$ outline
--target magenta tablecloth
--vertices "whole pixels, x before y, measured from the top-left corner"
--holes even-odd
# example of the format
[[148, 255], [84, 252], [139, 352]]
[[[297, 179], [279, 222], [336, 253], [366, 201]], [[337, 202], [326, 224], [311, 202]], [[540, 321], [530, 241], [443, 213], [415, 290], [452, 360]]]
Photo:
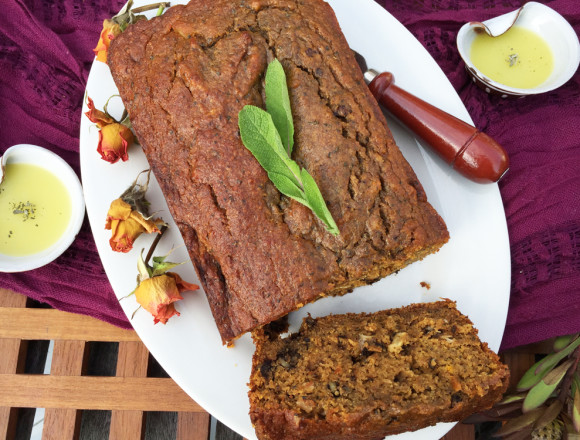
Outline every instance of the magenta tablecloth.
[[[539, 96], [505, 100], [487, 95], [469, 81], [455, 46], [456, 31], [467, 21], [486, 19], [516, 9], [524, 2], [516, 0], [379, 0], [380, 4], [404, 24], [423, 44], [439, 64], [460, 95], [476, 125], [504, 145], [511, 157], [511, 169], [500, 185], [507, 216], [512, 256], [512, 282], [510, 308], [502, 349], [580, 330], [580, 73], [559, 90]], [[112, 0], [72, 1], [15, 0], [3, 4], [0, 22], [0, 152], [17, 143], [31, 143], [49, 148], [61, 155], [79, 172], [78, 134], [85, 84], [103, 19], [114, 15], [125, 2]], [[0, 274], [0, 287], [12, 289], [60, 309], [91, 315], [123, 327], [131, 326], [120, 308], [103, 271], [89, 227], [86, 222], [71, 249], [53, 263], [31, 272], [16, 274]], [[577, 0], [543, 1], [566, 17], [578, 33], [580, 29], [580, 5]]]

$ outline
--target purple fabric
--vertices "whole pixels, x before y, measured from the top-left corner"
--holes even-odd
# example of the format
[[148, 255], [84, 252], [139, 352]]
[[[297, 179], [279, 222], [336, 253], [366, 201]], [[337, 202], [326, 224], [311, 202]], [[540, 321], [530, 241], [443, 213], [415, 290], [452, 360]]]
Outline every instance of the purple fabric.
[[[73, 1], [13, 0], [3, 3], [0, 23], [0, 153], [15, 144], [29, 143], [49, 148], [65, 159], [79, 175], [79, 126], [85, 85], [94, 56], [92, 50], [97, 43], [103, 19], [114, 15], [122, 6], [122, 2], [111, 0]], [[0, 273], [0, 287], [11, 289], [62, 310], [91, 315], [121, 327], [131, 327], [114, 294], [102, 267], [86, 218], [81, 231], [70, 248], [53, 263], [33, 271], [14, 274]]]
[[[475, 86], [469, 79], [455, 44], [458, 29], [467, 21], [482, 21], [516, 9], [525, 2], [520, 0], [377, 0], [421, 41], [446, 74], [459, 94], [477, 127], [499, 141], [510, 155], [510, 169], [499, 185], [506, 211], [512, 258], [512, 279], [510, 305], [505, 332], [501, 348], [506, 349], [556, 336], [580, 331], [580, 71], [566, 85], [550, 93], [518, 99], [505, 99], [487, 94]], [[540, 1], [562, 14], [580, 35], [580, 5], [577, 0]]]
[[[511, 160], [511, 170], [500, 183], [508, 220], [512, 258], [512, 284], [510, 308], [502, 349], [533, 342], [553, 336], [580, 331], [580, 129], [580, 74], [556, 91], [539, 96], [505, 100], [487, 95], [469, 81], [455, 46], [456, 32], [465, 21], [482, 20], [516, 9], [523, 3], [518, 0], [377, 0], [423, 43], [454, 85], [478, 127], [497, 139], [508, 150]], [[5, 4], [0, 19], [0, 152], [17, 143], [32, 143], [49, 148], [61, 155], [79, 172], [78, 143], [80, 112], [86, 79], [93, 59], [92, 48], [96, 45], [103, 20], [119, 10], [123, 2], [114, 0], [77, 0], [54, 2], [46, 0], [16, 0]], [[44, 268], [22, 274], [0, 274], [0, 286], [20, 292], [60, 309], [91, 315], [123, 327], [130, 326], [120, 308], [103, 271], [89, 228], [86, 222], [73, 246], [60, 258]], [[580, 29], [580, 8], [576, 0], [544, 1], [566, 17], [578, 33]]]

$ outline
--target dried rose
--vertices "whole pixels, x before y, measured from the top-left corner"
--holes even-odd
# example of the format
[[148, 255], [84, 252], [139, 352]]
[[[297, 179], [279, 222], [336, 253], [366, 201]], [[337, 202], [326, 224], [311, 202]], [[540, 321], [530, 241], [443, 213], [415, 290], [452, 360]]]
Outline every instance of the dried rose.
[[140, 212], [133, 210], [130, 205], [119, 198], [112, 202], [107, 215], [105, 229], [112, 231], [112, 236], [109, 242], [113, 251], [126, 253], [132, 249], [134, 241], [143, 233], [160, 233], [159, 227], [164, 223], [159, 219], [150, 220], [144, 217]]
[[169, 318], [175, 315], [180, 315], [175, 308], [174, 302], [183, 299], [181, 292], [199, 289], [199, 286], [183, 281], [178, 274], [171, 272], [165, 274], [146, 279], [141, 282], [135, 291], [136, 299], [139, 304], [146, 310], [154, 316], [154, 324], [160, 322], [165, 324]]
[[95, 108], [93, 100], [87, 96], [87, 105], [90, 110], [84, 113], [90, 121], [96, 124], [99, 129], [106, 125], [116, 122], [111, 116], [104, 112]]
[[89, 109], [85, 114], [90, 121], [96, 124], [99, 129], [99, 140], [97, 148], [97, 152], [100, 154], [102, 159], [111, 163], [115, 163], [120, 159], [124, 161], [128, 160], [128, 154], [127, 152], [129, 145], [135, 142], [135, 138], [131, 130], [129, 118], [125, 116], [121, 122], [117, 121], [108, 113], [107, 108], [109, 101], [105, 104], [103, 111], [96, 109], [93, 100], [87, 96], [87, 105]]
[[182, 299], [181, 293], [187, 291], [191, 291], [199, 289], [198, 285], [186, 282], [176, 273], [168, 271], [182, 263], [174, 263], [165, 261], [168, 255], [159, 257], [152, 257], [153, 264], [151, 266], [146, 263], [140, 254], [138, 262], [138, 269], [139, 273], [137, 279], [138, 285], [134, 292], [137, 302], [154, 317], [154, 324], [160, 322], [164, 324], [174, 315], [179, 316], [179, 312], [175, 309], [174, 303]]
[[148, 203], [145, 198], [150, 176], [149, 170], [145, 185], [138, 184], [139, 175], [128, 189], [117, 199], [112, 202], [108, 211], [106, 220], [105, 229], [112, 231], [112, 236], [109, 242], [113, 251], [126, 253], [132, 249], [135, 240], [143, 233], [159, 233], [161, 226], [165, 224], [160, 218], [152, 219], [148, 217]]
[[107, 53], [112, 40], [126, 29], [130, 25], [142, 19], [148, 19], [143, 15], [136, 15], [136, 13], [143, 12], [153, 9], [158, 9], [157, 15], [161, 15], [165, 8], [169, 6], [169, 2], [163, 2], [145, 6], [131, 10], [133, 1], [129, 0], [119, 13], [110, 19], [104, 19], [103, 26], [97, 46], [93, 50], [97, 60], [107, 64]]
[[107, 63], [107, 53], [110, 46], [111, 41], [122, 32], [120, 25], [111, 19], [105, 19], [103, 22], [103, 26], [97, 46], [93, 50], [96, 56], [96, 59], [104, 63]]
[[102, 159], [111, 163], [116, 163], [120, 158], [123, 162], [128, 160], [128, 156], [127, 152], [128, 146], [134, 142], [134, 136], [130, 128], [118, 122], [114, 122], [101, 128], [99, 132], [99, 140], [97, 148], [97, 152], [101, 155]]

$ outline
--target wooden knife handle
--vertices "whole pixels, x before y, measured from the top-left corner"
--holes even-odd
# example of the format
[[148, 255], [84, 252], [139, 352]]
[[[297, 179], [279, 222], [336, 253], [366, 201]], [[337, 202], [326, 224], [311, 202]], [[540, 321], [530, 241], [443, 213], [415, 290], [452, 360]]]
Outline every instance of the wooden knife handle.
[[394, 85], [394, 76], [388, 72], [382, 72], [369, 85], [371, 92], [382, 105], [398, 119], [433, 148], [443, 159], [455, 169], [466, 177], [479, 183], [490, 183], [497, 182], [509, 168], [509, 159], [503, 147], [490, 137], [472, 126], [449, 114], [435, 107]]

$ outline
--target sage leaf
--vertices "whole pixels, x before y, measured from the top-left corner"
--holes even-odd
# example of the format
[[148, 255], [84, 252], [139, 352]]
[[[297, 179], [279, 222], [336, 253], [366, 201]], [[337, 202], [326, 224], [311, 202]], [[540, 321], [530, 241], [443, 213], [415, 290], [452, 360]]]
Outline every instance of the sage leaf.
[[287, 196], [292, 198], [304, 205], [308, 206], [308, 201], [305, 199], [303, 190], [297, 186], [293, 180], [289, 178], [282, 174], [272, 173], [268, 173], [270, 179], [279, 191]]
[[275, 58], [268, 66], [265, 79], [266, 106], [266, 110], [272, 117], [275, 126], [278, 132], [287, 155], [291, 157], [293, 146], [294, 127], [286, 78], [282, 64]]
[[339, 230], [331, 214], [315, 181], [306, 169], [302, 169], [301, 175], [304, 186], [304, 191], [310, 207], [313, 211], [325, 224], [330, 233], [337, 235], [339, 234]]
[[569, 360], [551, 371], [538, 383], [533, 387], [531, 388], [523, 402], [522, 409], [524, 413], [537, 408], [543, 404], [552, 394], [559, 384], [572, 364], [573, 360]]
[[284, 175], [296, 182], [299, 182], [299, 171], [297, 176], [296, 170], [297, 166], [292, 164], [284, 149], [279, 135], [273, 123], [271, 115], [262, 109], [247, 104], [239, 113], [238, 118], [238, 123], [243, 144], [248, 148], [264, 169], [269, 173], [275, 173]]
[[577, 338], [568, 346], [559, 352], [550, 354], [534, 364], [521, 378], [517, 385], [517, 391], [523, 391], [528, 390], [538, 383], [547, 374], [563, 359], [571, 353], [580, 345], [580, 338]]
[[[256, 106], [248, 105], [244, 106], [238, 115], [238, 124], [242, 141], [244, 145], [254, 156], [267, 173], [270, 180], [281, 193], [308, 207], [324, 224], [329, 232], [337, 236], [340, 232], [331, 214], [315, 181], [306, 169], [301, 169], [297, 163], [290, 158], [290, 154], [293, 144], [293, 127], [289, 101], [284, 73], [281, 64], [272, 62], [273, 66], [269, 84], [266, 88], [267, 100], [269, 95], [273, 96], [269, 102], [268, 112]], [[270, 114], [272, 107], [277, 109], [277, 116]], [[277, 89], [281, 87], [285, 88], [285, 94]], [[286, 137], [288, 150], [282, 141]]]

